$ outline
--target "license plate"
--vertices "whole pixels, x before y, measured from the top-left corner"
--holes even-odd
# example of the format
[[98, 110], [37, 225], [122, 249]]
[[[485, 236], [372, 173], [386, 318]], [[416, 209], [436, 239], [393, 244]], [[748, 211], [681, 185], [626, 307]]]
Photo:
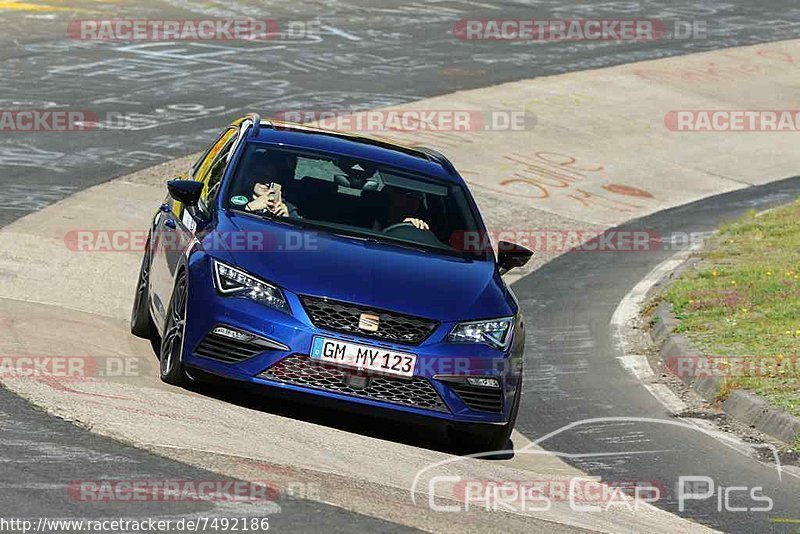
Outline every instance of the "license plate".
[[320, 337], [314, 337], [312, 345], [311, 358], [361, 370], [366, 370], [406, 377], [412, 377], [415, 368], [416, 354], [402, 353], [380, 348]]

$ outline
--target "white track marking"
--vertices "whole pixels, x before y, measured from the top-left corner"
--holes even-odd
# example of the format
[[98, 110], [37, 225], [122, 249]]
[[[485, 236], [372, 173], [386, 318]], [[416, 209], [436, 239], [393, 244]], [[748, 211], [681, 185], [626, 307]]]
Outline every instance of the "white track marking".
[[627, 345], [624, 333], [631, 323], [636, 320], [650, 290], [670, 273], [680, 266], [691, 254], [702, 247], [702, 242], [691, 245], [658, 265], [639, 282], [633, 288], [622, 300], [612, 316], [610, 323], [612, 333], [623, 356], [617, 357], [618, 361], [624, 369], [633, 375], [671, 414], [675, 415], [685, 411], [688, 407], [680, 398], [665, 385], [648, 383], [650, 379], [654, 378], [655, 374], [646, 357], [637, 355], [629, 354], [630, 349]]
[[360, 41], [363, 40], [359, 37], [332, 26], [325, 25], [320, 27], [331, 33], [352, 41]]
[[667, 408], [668, 411], [674, 415], [680, 414], [688, 410], [688, 405], [684, 402], [673, 392], [672, 392], [665, 384], [643, 384], [646, 389], [663, 405]]
[[638, 380], [646, 380], [655, 376], [653, 371], [646, 356], [634, 355], [626, 355], [617, 358], [624, 368], [634, 375]]

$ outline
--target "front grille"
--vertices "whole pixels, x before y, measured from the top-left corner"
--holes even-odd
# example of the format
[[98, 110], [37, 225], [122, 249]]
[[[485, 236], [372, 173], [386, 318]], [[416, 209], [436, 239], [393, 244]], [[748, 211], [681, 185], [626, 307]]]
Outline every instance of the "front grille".
[[227, 363], [237, 363], [263, 352], [268, 349], [249, 342], [237, 341], [227, 337], [212, 333], [210, 333], [204, 339], [194, 352], [198, 355]]
[[489, 388], [477, 386], [473, 386], [467, 383], [452, 383], [451, 386], [467, 406], [473, 410], [498, 413], [502, 411], [503, 406], [502, 393], [502, 389]]
[[364, 388], [351, 386], [346, 381], [347, 377], [358, 373], [354, 370], [348, 371], [337, 366], [316, 361], [304, 355], [292, 355], [278, 362], [258, 376], [261, 378], [364, 398], [443, 412], [449, 411], [448, 409], [429, 381], [425, 378], [415, 377], [409, 379], [379, 376], [369, 376]]
[[[413, 345], [418, 345], [428, 338], [438, 326], [438, 322], [406, 315], [334, 301], [328, 299], [304, 296], [302, 300], [305, 309], [313, 323], [316, 327], [371, 338]], [[358, 328], [361, 314], [371, 314], [379, 316], [379, 324], [377, 332], [368, 332]]]

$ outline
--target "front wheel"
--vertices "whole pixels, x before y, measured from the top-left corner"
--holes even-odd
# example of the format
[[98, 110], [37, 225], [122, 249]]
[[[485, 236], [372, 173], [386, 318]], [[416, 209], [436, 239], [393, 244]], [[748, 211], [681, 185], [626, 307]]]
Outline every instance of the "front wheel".
[[189, 379], [185, 371], [182, 359], [186, 322], [188, 297], [188, 290], [186, 273], [182, 272], [176, 281], [167, 314], [167, 319], [159, 353], [160, 363], [160, 377], [163, 382], [180, 387], [188, 386]]

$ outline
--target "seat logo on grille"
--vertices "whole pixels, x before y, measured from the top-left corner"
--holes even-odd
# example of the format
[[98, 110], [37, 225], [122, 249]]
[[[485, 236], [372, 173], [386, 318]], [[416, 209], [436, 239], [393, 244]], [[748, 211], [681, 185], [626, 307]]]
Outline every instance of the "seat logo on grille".
[[380, 319], [378, 315], [364, 313], [360, 315], [358, 327], [361, 330], [369, 332], [377, 332], [379, 328], [379, 323]]

